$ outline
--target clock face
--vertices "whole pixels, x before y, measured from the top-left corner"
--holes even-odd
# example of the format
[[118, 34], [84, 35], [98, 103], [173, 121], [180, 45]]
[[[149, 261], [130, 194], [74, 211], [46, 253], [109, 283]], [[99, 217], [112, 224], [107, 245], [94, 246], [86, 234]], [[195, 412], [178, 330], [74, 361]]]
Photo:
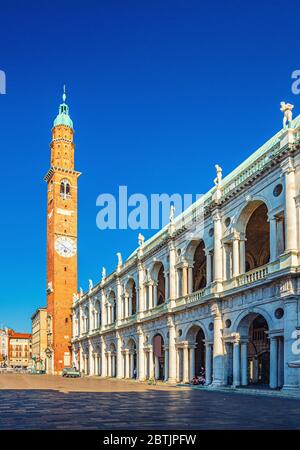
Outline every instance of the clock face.
[[76, 243], [74, 239], [65, 236], [61, 236], [56, 239], [55, 244], [55, 249], [58, 254], [63, 257], [69, 258], [75, 255], [77, 250]]

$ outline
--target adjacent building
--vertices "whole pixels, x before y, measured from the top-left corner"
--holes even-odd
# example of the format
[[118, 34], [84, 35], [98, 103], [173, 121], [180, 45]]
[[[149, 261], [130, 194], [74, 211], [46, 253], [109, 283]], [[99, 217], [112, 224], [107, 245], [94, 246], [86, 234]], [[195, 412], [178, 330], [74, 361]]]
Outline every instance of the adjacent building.
[[34, 366], [37, 370], [45, 370], [46, 364], [47, 335], [47, 308], [38, 308], [31, 318], [32, 324], [32, 358]]
[[9, 354], [9, 350], [8, 341], [9, 343], [8, 337], [9, 329], [7, 328], [3, 328], [5, 329], [0, 329], [0, 367], [7, 367], [9, 362], [8, 358]]
[[32, 362], [31, 357], [32, 357], [31, 346], [31, 338], [32, 338], [31, 334], [14, 332], [13, 330], [9, 330], [8, 340], [9, 352], [9, 367], [16, 368], [25, 369], [30, 366], [31, 366]]
[[[120, 256], [117, 269], [106, 278], [104, 270], [102, 281], [75, 297], [73, 303], [73, 363], [86, 374], [105, 377], [132, 378], [136, 373], [139, 380], [155, 378], [171, 382], [188, 382], [205, 368], [206, 385], [217, 386], [222, 385], [243, 386], [260, 384], [273, 388], [300, 389], [300, 371], [289, 367], [288, 363], [298, 359], [298, 340], [300, 324], [300, 271], [300, 115], [281, 129], [230, 174], [222, 178], [221, 168], [217, 166], [215, 185], [189, 209], [176, 218], [171, 215], [170, 224], [146, 242], [140, 237], [139, 247], [123, 264]], [[76, 173], [70, 180], [71, 190], [76, 188]], [[66, 159], [66, 178], [70, 168]], [[64, 200], [64, 206], [68, 212], [68, 200]], [[72, 252], [72, 241], [66, 250]], [[63, 133], [59, 127], [55, 133]], [[72, 126], [66, 128], [71, 133]]]

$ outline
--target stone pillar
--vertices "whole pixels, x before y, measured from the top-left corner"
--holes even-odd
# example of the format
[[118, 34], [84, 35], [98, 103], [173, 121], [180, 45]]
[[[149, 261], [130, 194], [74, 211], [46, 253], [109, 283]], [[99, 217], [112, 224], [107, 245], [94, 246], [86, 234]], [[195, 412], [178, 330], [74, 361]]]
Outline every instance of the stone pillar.
[[223, 271], [222, 264], [222, 226], [220, 213], [217, 209], [213, 214], [214, 228], [214, 281], [218, 283], [218, 282], [222, 282], [222, 275]]
[[116, 352], [117, 350], [116, 359], [116, 374], [117, 378], [121, 379], [125, 375], [123, 374], [122, 355], [122, 340], [120, 335], [117, 331], [117, 347]]
[[248, 342], [246, 341], [242, 341], [241, 344], [241, 382], [242, 386], [247, 386], [248, 384]]
[[205, 371], [206, 385], [207, 385], [211, 384], [212, 380], [212, 344], [210, 343], [206, 343], [205, 345], [206, 349], [205, 356]]
[[101, 289], [101, 318], [102, 326], [105, 326], [107, 324], [106, 307], [106, 298], [105, 293], [103, 289]]
[[149, 378], [154, 378], [154, 364], [153, 351], [153, 347], [151, 346], [149, 350], [148, 356], [149, 360]]
[[154, 282], [153, 285], [153, 305], [154, 307], [157, 306], [157, 282]]
[[288, 363], [293, 361], [299, 359], [298, 355], [294, 354], [293, 349], [294, 349], [293, 344], [295, 344], [297, 335], [298, 315], [298, 310], [297, 297], [287, 297], [284, 302], [285, 304], [283, 320], [284, 318], [284, 384], [283, 389], [287, 390], [290, 389], [298, 388], [298, 369], [288, 367]]
[[145, 363], [144, 344], [144, 335], [141, 327], [139, 327], [138, 330], [138, 377], [139, 381], [143, 381], [145, 378]]
[[148, 293], [149, 305], [149, 309], [153, 308], [153, 282], [150, 282], [148, 286]]
[[275, 215], [268, 218], [270, 226], [270, 262], [272, 262], [276, 260], [277, 258], [277, 223]]
[[186, 296], [188, 292], [188, 284], [187, 286], [188, 278], [188, 267], [186, 266], [185, 265], [182, 269], [182, 296]]
[[189, 265], [188, 270], [188, 294], [192, 294], [193, 290], [193, 266], [191, 265]]
[[155, 375], [155, 379], [159, 379], [159, 360], [158, 356], [154, 355], [154, 361]]
[[165, 347], [164, 356], [165, 365], [164, 366], [164, 381], [168, 381], [169, 377], [169, 351], [167, 347]]
[[176, 382], [176, 331], [174, 321], [174, 317], [170, 316], [168, 319], [169, 344], [168, 347], [169, 351], [168, 352], [168, 380], [171, 384], [172, 383]]
[[240, 386], [240, 375], [241, 371], [240, 362], [240, 344], [238, 339], [233, 342], [233, 387]]
[[270, 388], [274, 389], [277, 388], [278, 374], [278, 342], [277, 337], [271, 337], [270, 340]]
[[128, 307], [129, 311], [129, 316], [132, 316], [132, 292], [129, 296], [128, 303], [129, 301], [129, 309]]
[[285, 218], [286, 246], [286, 251], [293, 251], [297, 250], [297, 235], [296, 231], [297, 227], [296, 218], [296, 211], [295, 198], [296, 194], [295, 185], [295, 170], [293, 166], [293, 161], [291, 157], [282, 163], [281, 167], [285, 177]]
[[111, 357], [111, 352], [109, 351], [106, 353], [107, 357], [107, 376], [110, 377], [112, 376], [112, 372], [111, 368], [112, 370]]
[[189, 350], [187, 342], [184, 346], [183, 351], [183, 381], [184, 383], [188, 383], [190, 382], [189, 375]]
[[177, 382], [181, 381], [180, 372], [180, 348], [177, 347], [176, 350], [176, 380]]
[[103, 337], [101, 337], [101, 375], [102, 377], [106, 377], [107, 375], [106, 355], [105, 352], [105, 341]]
[[94, 361], [93, 354], [93, 347], [90, 341], [89, 344], [89, 375], [95, 375], [95, 370], [93, 362]]
[[125, 352], [125, 378], [130, 378], [130, 359], [129, 350], [126, 349]]
[[224, 379], [223, 375], [224, 367], [224, 353], [222, 335], [222, 329], [223, 329], [221, 313], [219, 309], [219, 305], [217, 303], [212, 306], [212, 312], [214, 315], [214, 333], [213, 356], [213, 385], [218, 386], [223, 385]]
[[133, 374], [134, 368], [134, 354], [132, 350], [130, 353], [130, 378], [133, 378], [134, 376], [134, 372]]
[[129, 295], [126, 291], [124, 298], [125, 313], [125, 317], [126, 319], [129, 315]]
[[241, 239], [240, 242], [240, 274], [244, 274], [246, 269], [245, 266], [246, 266], [245, 253], [245, 239]]
[[189, 373], [190, 381], [195, 375], [195, 348], [194, 346], [190, 346], [189, 353], [190, 361], [190, 369]]
[[283, 337], [279, 336], [281, 337], [278, 340], [278, 376], [277, 385], [278, 387], [282, 387], [284, 383], [284, 347], [283, 342], [284, 344]]
[[145, 308], [145, 302], [144, 283], [144, 268], [141, 262], [139, 262], [138, 265], [138, 273], [139, 291], [139, 312], [143, 312]]
[[176, 271], [175, 267], [176, 261], [176, 255], [175, 246], [173, 241], [170, 241], [169, 244], [169, 297], [171, 304], [173, 303], [176, 297]]
[[166, 299], [168, 300], [170, 295], [169, 292], [169, 273], [167, 272], [165, 272], [165, 287]]
[[237, 237], [234, 237], [233, 242], [233, 277], [235, 277], [239, 276], [240, 272], [239, 250], [239, 241]]
[[212, 256], [210, 250], [206, 251], [206, 259], [207, 277], [207, 285], [209, 285], [212, 281]]

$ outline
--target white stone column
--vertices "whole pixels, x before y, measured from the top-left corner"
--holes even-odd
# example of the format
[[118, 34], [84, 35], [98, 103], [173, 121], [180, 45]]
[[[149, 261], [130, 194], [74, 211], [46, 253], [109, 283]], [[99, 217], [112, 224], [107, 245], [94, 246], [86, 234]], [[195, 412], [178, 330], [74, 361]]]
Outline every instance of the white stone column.
[[235, 277], [239, 276], [240, 272], [239, 250], [239, 239], [236, 237], [234, 237], [233, 242], [233, 277]]
[[286, 251], [293, 251], [297, 250], [297, 235], [296, 231], [297, 227], [296, 216], [296, 211], [295, 198], [296, 194], [295, 183], [295, 170], [293, 166], [293, 161], [291, 157], [282, 163], [281, 167], [285, 177], [285, 217], [286, 247]]
[[153, 347], [151, 346], [148, 353], [149, 363], [149, 378], [154, 378], [154, 360], [153, 351]]
[[164, 381], [168, 381], [169, 377], [169, 350], [166, 346], [164, 353]]
[[105, 293], [103, 289], [101, 289], [101, 320], [102, 324], [101, 327], [105, 326], [107, 323], [106, 306], [106, 298]]
[[284, 383], [284, 342], [282, 337], [280, 337], [278, 341], [278, 376], [277, 385], [278, 387], [282, 387]]
[[275, 215], [268, 218], [270, 226], [270, 262], [272, 262], [276, 260], [277, 258], [277, 223]]
[[[176, 380], [177, 382], [181, 381], [180, 372], [180, 349], [178, 346], [176, 349]], [[169, 377], [170, 379], [170, 374]], [[169, 367], [170, 369], [170, 366]]]
[[247, 386], [248, 384], [248, 342], [246, 341], [242, 341], [241, 344], [241, 382], [242, 386]]
[[125, 378], [130, 378], [130, 359], [129, 350], [126, 349], [125, 352]]
[[240, 364], [240, 344], [238, 339], [233, 342], [233, 386], [240, 386], [241, 383], [240, 380], [241, 369]]
[[111, 357], [111, 352], [109, 351], [105, 354], [107, 354], [107, 376], [110, 377], [112, 376], [112, 372], [111, 368], [112, 370]]
[[188, 267], [188, 294], [191, 294], [193, 291], [193, 267], [194, 266], [190, 265]]
[[129, 314], [129, 295], [126, 291], [124, 299], [125, 313], [125, 318], [127, 318]]
[[165, 272], [165, 287], [166, 299], [168, 300], [170, 295], [169, 290], [169, 273], [167, 272]]
[[170, 242], [169, 243], [169, 297], [171, 304], [175, 302], [174, 301], [176, 297], [176, 271], [175, 267], [176, 261], [176, 255], [175, 246], [173, 241], [172, 241]]
[[148, 291], [149, 305], [149, 309], [153, 308], [153, 282], [150, 282], [148, 286]]
[[105, 341], [103, 337], [101, 337], [101, 375], [102, 377], [106, 377], [107, 375], [106, 355], [105, 352]]
[[144, 344], [144, 335], [141, 327], [139, 327], [138, 330], [138, 377], [139, 381], [143, 381], [145, 378], [145, 363]]
[[218, 283], [218, 282], [222, 282], [222, 275], [223, 271], [222, 262], [222, 229], [221, 216], [218, 210], [217, 210], [213, 213], [214, 229], [214, 281]]
[[120, 335], [118, 331], [117, 333], [117, 346], [116, 353], [116, 374], [117, 378], [121, 379], [124, 375], [123, 374], [122, 355], [122, 340]]
[[168, 380], [171, 384], [172, 383], [176, 382], [176, 331], [174, 322], [174, 318], [170, 316], [168, 319], [169, 344], [168, 347], [169, 349], [168, 354], [169, 358], [168, 367]]
[[138, 265], [138, 277], [139, 287], [138, 285], [139, 293], [139, 312], [143, 312], [145, 308], [145, 301], [144, 282], [144, 268], [141, 262], [139, 262]]
[[190, 382], [189, 375], [189, 350], [187, 342], [184, 346], [183, 351], [183, 381], [184, 383], [188, 383]]
[[129, 316], [132, 316], [132, 292], [129, 296]]
[[187, 295], [188, 291], [188, 267], [186, 266], [185, 265], [182, 269], [182, 295], [185, 296]]
[[297, 297], [289, 297], [284, 300], [285, 305], [283, 318], [284, 320], [284, 384], [283, 389], [285, 390], [299, 388], [298, 379], [298, 369], [288, 367], [288, 363], [299, 359], [299, 355], [294, 354], [293, 349], [293, 344], [295, 344], [297, 335], [298, 317], [298, 304]]
[[210, 343], [206, 343], [205, 345], [206, 349], [205, 356], [205, 371], [206, 385], [207, 385], [211, 384], [212, 380], [212, 344]]
[[223, 385], [224, 379], [223, 375], [224, 367], [224, 350], [222, 336], [222, 331], [223, 327], [221, 314], [219, 309], [219, 305], [215, 304], [212, 308], [212, 312], [214, 315], [214, 333], [213, 356], [213, 385], [218, 386]]
[[130, 378], [133, 378], [134, 376], [133, 372], [134, 370], [134, 354], [132, 350], [130, 353]]
[[157, 306], [157, 282], [154, 282], [153, 285], [153, 305], [154, 307]]
[[195, 375], [195, 348], [194, 346], [190, 346], [189, 352], [189, 356], [190, 360], [189, 359], [190, 365], [190, 369], [189, 373], [190, 381]]
[[245, 256], [245, 239], [241, 239], [240, 242], [240, 274], [244, 274], [245, 272], [245, 267], [246, 263]]
[[211, 285], [210, 284], [212, 281], [212, 257], [211, 252], [212, 251], [209, 250], [205, 251], [206, 257], [206, 261], [207, 279], [207, 285]]
[[271, 337], [270, 340], [270, 388], [274, 389], [277, 388], [278, 372], [278, 342], [277, 337]]
[[159, 360], [158, 356], [154, 355], [154, 363], [155, 375], [155, 379], [159, 379]]
[[89, 375], [93, 376], [94, 375], [95, 375], [94, 367], [93, 360], [94, 362], [93, 353], [93, 347], [90, 341], [89, 343]]

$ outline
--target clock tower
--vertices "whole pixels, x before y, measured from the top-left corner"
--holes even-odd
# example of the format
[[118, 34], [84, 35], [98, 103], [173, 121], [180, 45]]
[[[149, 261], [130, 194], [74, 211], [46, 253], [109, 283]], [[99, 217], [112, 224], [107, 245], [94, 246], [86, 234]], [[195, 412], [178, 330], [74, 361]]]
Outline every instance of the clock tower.
[[50, 168], [44, 178], [48, 185], [47, 200], [47, 304], [48, 326], [47, 361], [47, 373], [59, 374], [64, 367], [71, 365], [72, 315], [71, 310], [73, 295], [77, 290], [77, 181], [80, 173], [74, 170], [74, 145], [73, 140], [74, 134], [73, 123], [69, 115], [69, 109], [66, 103], [66, 94], [64, 87], [63, 100], [59, 107], [59, 112], [54, 122], [52, 131], [51, 156]]

